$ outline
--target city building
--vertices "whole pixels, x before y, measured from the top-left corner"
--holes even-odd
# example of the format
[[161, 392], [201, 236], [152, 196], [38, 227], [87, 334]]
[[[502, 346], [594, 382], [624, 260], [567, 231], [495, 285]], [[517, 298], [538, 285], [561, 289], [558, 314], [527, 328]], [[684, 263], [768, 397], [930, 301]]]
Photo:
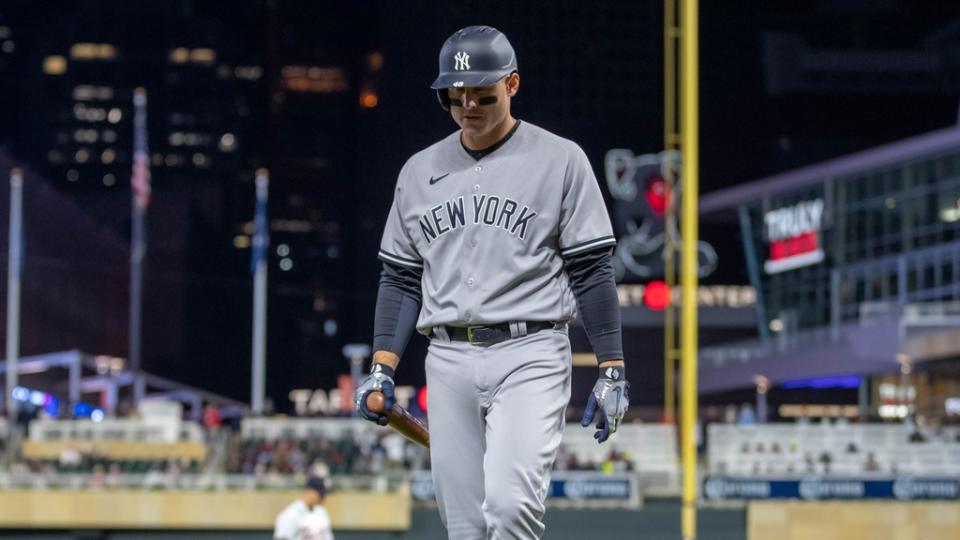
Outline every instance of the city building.
[[756, 374], [767, 378], [772, 385], [824, 377], [855, 376], [852, 392], [863, 416], [902, 417], [914, 412], [940, 417], [960, 393], [960, 333], [960, 151], [960, 129], [951, 127], [787, 172], [703, 196], [701, 204], [704, 225], [716, 222], [739, 222], [744, 240], [744, 261], [757, 294], [758, 339], [702, 348], [700, 380], [704, 392], [719, 392], [753, 386]]

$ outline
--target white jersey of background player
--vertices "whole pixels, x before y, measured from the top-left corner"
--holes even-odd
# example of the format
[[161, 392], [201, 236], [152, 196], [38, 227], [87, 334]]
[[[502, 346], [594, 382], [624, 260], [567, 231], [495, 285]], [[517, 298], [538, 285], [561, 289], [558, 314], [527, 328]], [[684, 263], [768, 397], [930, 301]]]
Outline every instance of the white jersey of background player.
[[577, 144], [510, 115], [510, 102], [521, 86], [515, 55], [505, 35], [489, 26], [471, 26], [458, 31], [445, 42], [440, 54], [440, 74], [432, 86], [460, 130], [412, 156], [401, 170], [378, 254], [384, 265], [377, 302], [372, 373], [356, 388], [357, 407], [365, 418], [383, 424], [386, 420], [365, 407], [370, 391], [381, 390], [389, 403], [393, 398], [393, 375], [413, 327], [431, 339], [425, 365], [428, 387], [431, 466], [439, 510], [450, 540], [537, 539], [544, 534], [543, 516], [550, 471], [561, 439], [571, 388], [571, 353], [566, 324], [579, 312], [602, 369], [588, 399], [582, 423], [585, 427], [598, 416], [596, 438], [602, 443], [615, 431], [628, 403], [621, 339], [620, 316], [611, 256], [615, 240], [598, 184], [586, 156]]
[[307, 482], [307, 488], [302, 497], [289, 504], [276, 518], [273, 540], [334, 540], [330, 518], [328, 513], [322, 504], [326, 493], [326, 484], [324, 479], [317, 477], [310, 477]]

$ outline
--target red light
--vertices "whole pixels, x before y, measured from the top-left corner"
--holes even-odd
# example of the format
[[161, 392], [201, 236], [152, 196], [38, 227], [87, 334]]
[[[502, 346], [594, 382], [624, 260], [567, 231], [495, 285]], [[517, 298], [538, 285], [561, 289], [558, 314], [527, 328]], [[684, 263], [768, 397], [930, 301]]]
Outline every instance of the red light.
[[648, 184], [645, 194], [646, 200], [657, 216], [662, 217], [665, 213], [666, 208], [670, 201], [670, 194], [665, 180], [661, 178], [657, 178]]
[[643, 299], [645, 305], [649, 308], [656, 311], [662, 311], [669, 305], [671, 295], [669, 286], [664, 281], [653, 281], [645, 285]]
[[427, 410], [428, 394], [426, 386], [422, 386], [418, 392], [417, 400], [420, 407], [425, 413]]
[[350, 413], [354, 408], [353, 398], [354, 392], [353, 378], [348, 374], [340, 374], [337, 379], [337, 384], [340, 394], [340, 402], [339, 407], [341, 412]]

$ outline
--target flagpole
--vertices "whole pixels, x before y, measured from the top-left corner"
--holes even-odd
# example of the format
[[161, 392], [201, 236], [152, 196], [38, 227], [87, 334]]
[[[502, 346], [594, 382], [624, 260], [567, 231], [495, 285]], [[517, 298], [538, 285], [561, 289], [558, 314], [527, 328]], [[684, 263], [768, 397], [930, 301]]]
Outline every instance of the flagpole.
[[8, 257], [8, 286], [6, 340], [6, 397], [7, 411], [11, 427], [15, 425], [17, 408], [13, 393], [18, 383], [18, 369], [20, 322], [20, 308], [22, 244], [22, 203], [23, 177], [21, 169], [13, 169], [10, 178], [10, 207]]
[[269, 226], [267, 218], [267, 210], [269, 175], [267, 169], [258, 169], [256, 175], [256, 207], [254, 219], [255, 229], [252, 245], [252, 263], [254, 274], [253, 336], [252, 345], [251, 410], [256, 417], [263, 414], [265, 390], [266, 335], [266, 320], [267, 298], [266, 294], [267, 276], [267, 258], [266, 253], [269, 241]]
[[[146, 111], [147, 99], [146, 92], [142, 87], [134, 90], [134, 161], [131, 181], [132, 209], [130, 271], [130, 280], [128, 354], [131, 370], [134, 375], [134, 405], [139, 404], [145, 393], [145, 382], [142, 371], [141, 352], [141, 330], [143, 265], [147, 249], [145, 236], [146, 220], [146, 210], [149, 203], [150, 193], [149, 173], [147, 169], [147, 138]], [[114, 410], [107, 413], [112, 415]]]

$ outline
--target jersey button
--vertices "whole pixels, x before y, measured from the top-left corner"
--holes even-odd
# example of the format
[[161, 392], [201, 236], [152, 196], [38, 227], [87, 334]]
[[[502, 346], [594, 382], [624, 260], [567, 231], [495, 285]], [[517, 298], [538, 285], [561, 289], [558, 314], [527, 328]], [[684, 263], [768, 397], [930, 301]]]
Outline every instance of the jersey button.
[[475, 283], [475, 279], [472, 276], [467, 279], [467, 285], [472, 287]]
[[481, 165], [477, 165], [475, 168], [476, 173], [477, 172], [481, 172], [483, 168], [482, 167]]
[[475, 239], [471, 239], [470, 244], [472, 247], [476, 247], [478, 243], [479, 242]]

